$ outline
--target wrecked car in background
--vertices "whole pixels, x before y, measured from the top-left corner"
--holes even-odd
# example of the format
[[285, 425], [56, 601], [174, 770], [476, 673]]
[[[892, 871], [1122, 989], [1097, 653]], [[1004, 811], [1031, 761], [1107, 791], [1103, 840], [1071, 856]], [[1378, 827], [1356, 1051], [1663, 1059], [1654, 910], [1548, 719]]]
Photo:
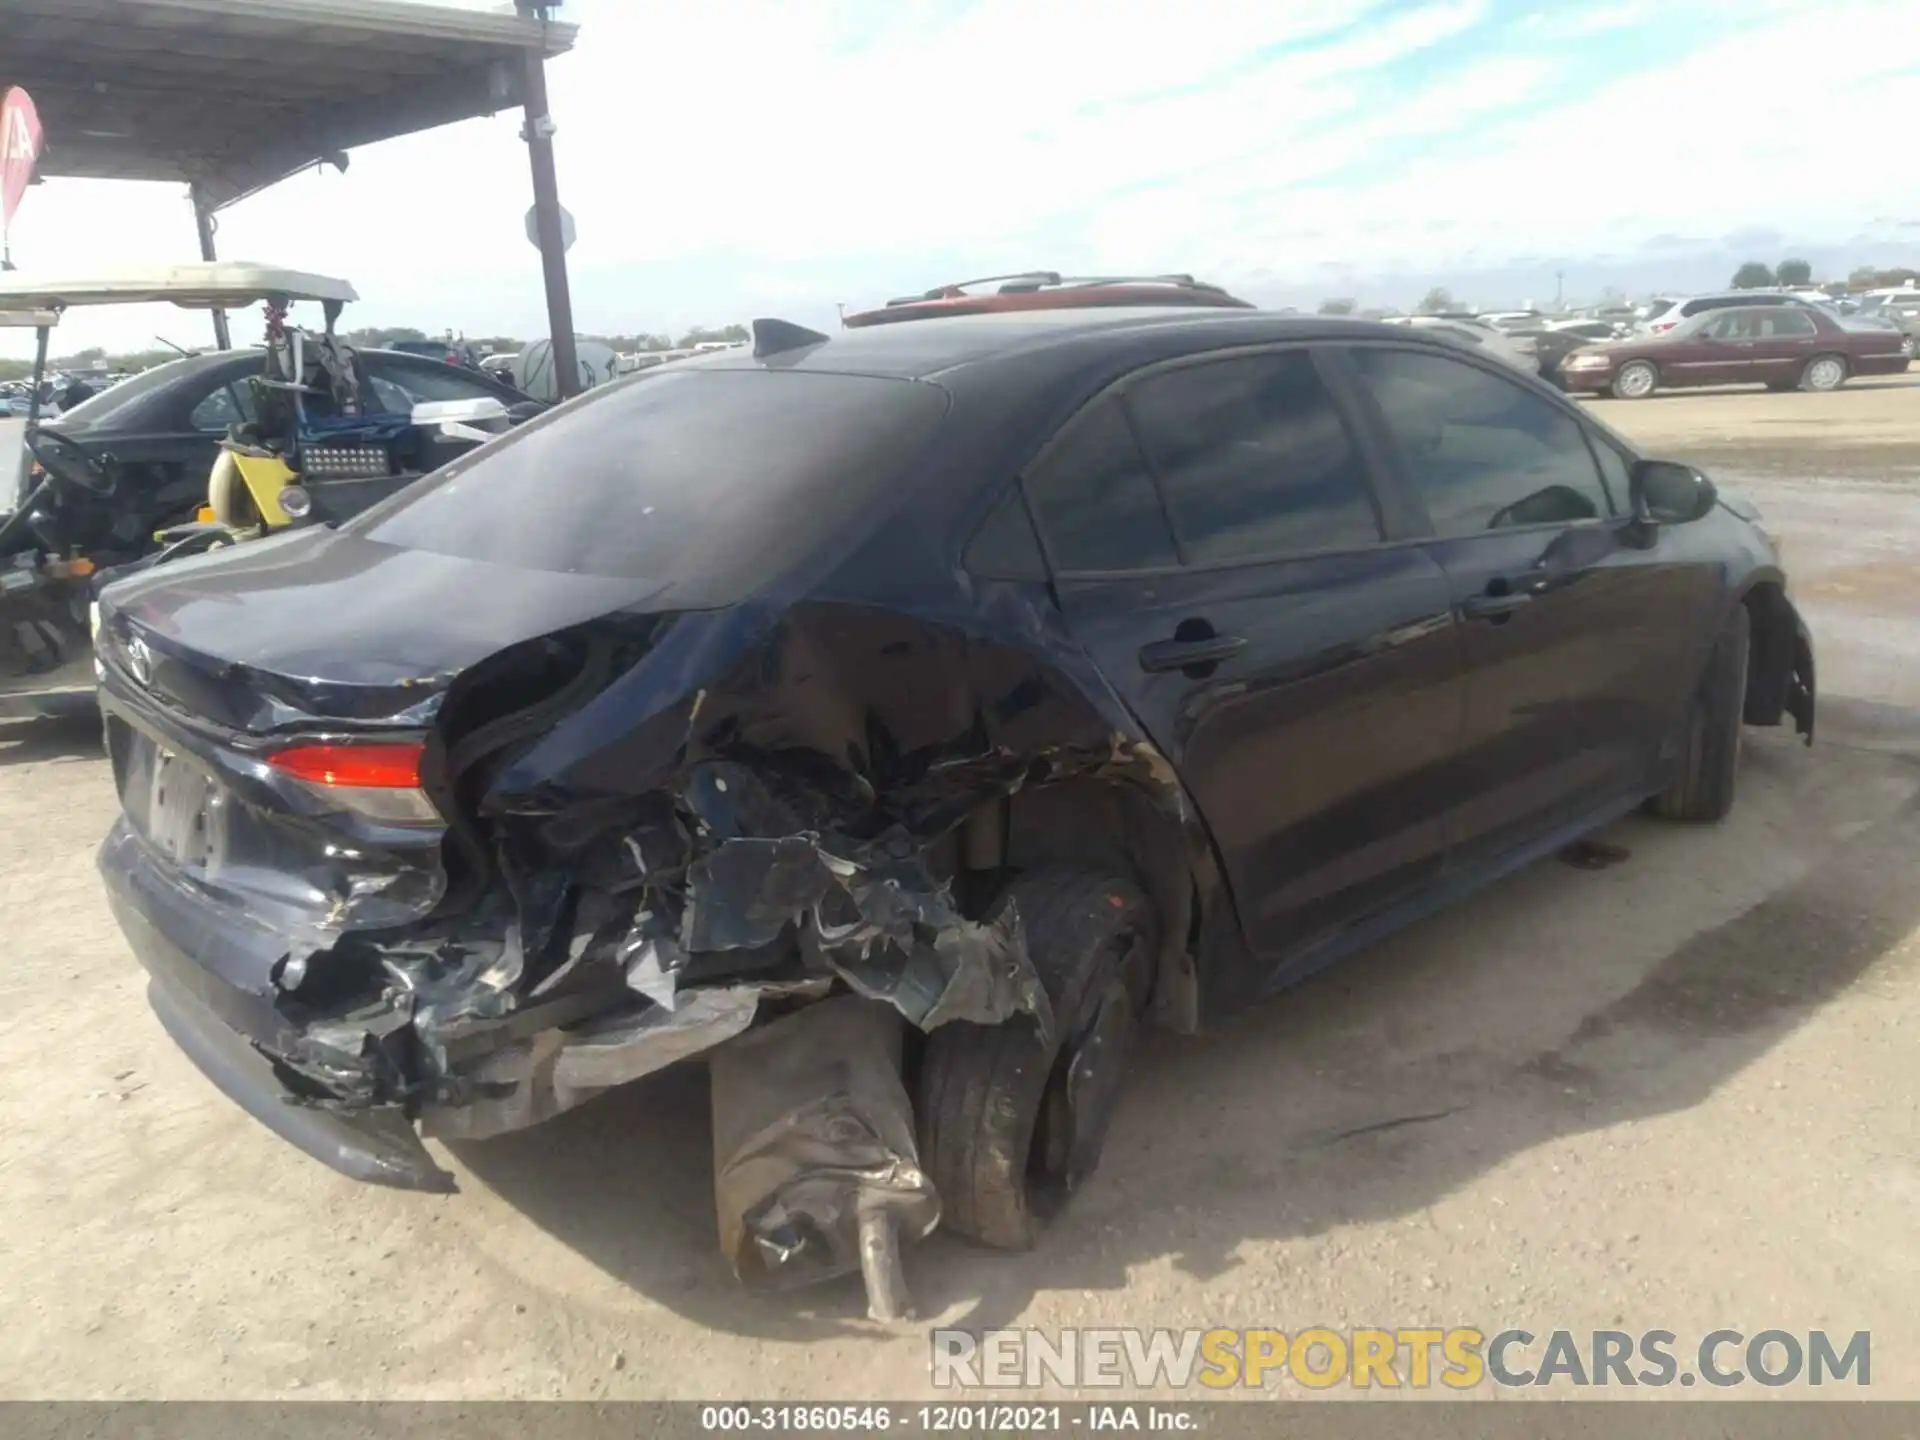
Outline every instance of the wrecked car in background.
[[741, 1279], [770, 1287], [863, 1269], [877, 1315], [904, 1308], [892, 1247], [938, 1223], [990, 1245], [1019, 1247], [1094, 1167], [1140, 1022], [1191, 1032], [1458, 894], [1646, 801], [1675, 818], [1714, 820], [1730, 806], [1740, 723], [1813, 725], [1813, 653], [1764, 532], [1688, 467], [1644, 460], [1537, 379], [1406, 328], [1190, 308], [987, 315], [822, 334], [758, 321], [753, 345], [608, 384], [484, 446], [355, 519], [180, 563], [105, 589], [97, 642], [109, 747], [123, 808], [99, 864], [165, 1027], [213, 1080], [283, 1137], [346, 1173], [398, 1186], [451, 1188], [415, 1133], [475, 1139], [531, 1125], [677, 1060], [712, 1050], [718, 1229]]

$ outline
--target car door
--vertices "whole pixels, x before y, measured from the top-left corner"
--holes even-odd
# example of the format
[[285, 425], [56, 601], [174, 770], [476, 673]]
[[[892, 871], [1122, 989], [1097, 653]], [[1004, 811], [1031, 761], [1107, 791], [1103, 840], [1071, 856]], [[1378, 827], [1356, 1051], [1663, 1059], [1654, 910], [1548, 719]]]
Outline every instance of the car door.
[[1754, 324], [1754, 334], [1744, 343], [1752, 359], [1746, 379], [1756, 382], [1783, 384], [1797, 380], [1809, 359], [1820, 349], [1820, 335], [1811, 312], [1794, 306], [1749, 311], [1749, 318]]
[[1432, 527], [1429, 551], [1445, 572], [1465, 648], [1465, 718], [1456, 781], [1460, 800], [1449, 814], [1449, 843], [1461, 864], [1474, 865], [1523, 850], [1646, 793], [1676, 715], [1676, 672], [1686, 665], [1701, 606], [1710, 601], [1715, 577], [1668, 549], [1647, 549], [1627, 516], [1628, 459], [1558, 398], [1467, 358], [1384, 346], [1355, 346], [1346, 351], [1360, 386], [1394, 445], [1393, 467]]
[[1278, 978], [1283, 960], [1435, 877], [1444, 862], [1445, 771], [1457, 751], [1461, 711], [1460, 651], [1443, 570], [1417, 543], [1388, 543], [1365, 452], [1306, 349], [1284, 348], [1193, 360], [1141, 373], [1082, 412], [1024, 475], [1067, 624], [1184, 780], [1220, 850], [1249, 946]]
[[1675, 340], [1674, 345], [1686, 349], [1661, 365], [1663, 371], [1675, 384], [1694, 385], [1739, 384], [1753, 380], [1755, 318], [1753, 312], [1743, 307], [1728, 307], [1713, 312], [1690, 337]]

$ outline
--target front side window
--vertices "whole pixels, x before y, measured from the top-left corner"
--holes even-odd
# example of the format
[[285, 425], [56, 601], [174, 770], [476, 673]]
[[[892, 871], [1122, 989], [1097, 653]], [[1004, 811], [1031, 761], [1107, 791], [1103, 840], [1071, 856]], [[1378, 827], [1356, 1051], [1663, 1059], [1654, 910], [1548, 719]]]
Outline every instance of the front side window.
[[1172, 566], [1177, 558], [1159, 499], [1119, 402], [1109, 397], [1080, 415], [1025, 477], [1026, 488], [1058, 569], [1062, 571], [1115, 571]]
[[1194, 364], [1150, 377], [1127, 392], [1127, 403], [1159, 482], [1181, 551], [1190, 563], [1214, 563], [1361, 546], [1380, 540], [1380, 531], [1363, 462], [1308, 352], [1291, 351]]
[[1589, 431], [1589, 439], [1599, 466], [1611, 513], [1624, 515], [1628, 508], [1631, 491], [1631, 462], [1610, 441]]
[[1361, 348], [1352, 353], [1355, 364], [1374, 396], [1439, 537], [1469, 536], [1501, 528], [1602, 519], [1612, 512], [1594, 458], [1578, 422], [1552, 402], [1478, 366], [1446, 356], [1383, 348]]

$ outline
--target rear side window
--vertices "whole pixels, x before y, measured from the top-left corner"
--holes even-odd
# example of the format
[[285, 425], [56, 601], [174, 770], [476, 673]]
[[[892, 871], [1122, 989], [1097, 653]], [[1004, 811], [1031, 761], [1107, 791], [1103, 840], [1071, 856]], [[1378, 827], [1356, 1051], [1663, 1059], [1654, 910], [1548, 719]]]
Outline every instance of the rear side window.
[[189, 423], [196, 431], [223, 432], [236, 423], [253, 421], [257, 418], [251, 399], [251, 392], [243, 395], [238, 386], [223, 385], [214, 390], [195, 406], [189, 417]]
[[1039, 544], [1018, 486], [1010, 486], [1000, 497], [967, 546], [963, 563], [970, 572], [980, 578], [1027, 580], [1045, 580], [1047, 572]]
[[1180, 547], [1189, 563], [1220, 562], [1368, 545], [1381, 537], [1362, 461], [1312, 361], [1302, 350], [1194, 364], [1153, 376], [1130, 390], [1126, 400], [1160, 484]]
[[947, 409], [944, 390], [912, 381], [801, 371], [655, 370], [594, 389], [442, 468], [344, 527], [373, 541], [526, 569], [687, 583], [702, 592], [748, 593], [782, 564], [856, 530], [863, 515], [891, 491]]
[[[483, 378], [452, 366], [422, 365], [363, 359], [362, 363], [384, 409], [407, 414], [415, 403], [471, 400], [479, 398], [502, 398], [499, 391]], [[407, 403], [396, 403], [395, 396], [404, 396]]]
[[1798, 310], [1781, 309], [1764, 313], [1761, 317], [1761, 338], [1790, 337], [1802, 337], [1817, 333], [1816, 325], [1808, 313]]
[[1107, 398], [1079, 416], [1025, 477], [1027, 491], [1051, 550], [1055, 566], [1062, 571], [1114, 571], [1171, 566], [1177, 561], [1159, 498], [1118, 402]]
[[1462, 360], [1411, 351], [1365, 348], [1353, 351], [1354, 362], [1372, 389], [1438, 536], [1460, 537], [1508, 527], [1602, 519], [1611, 512], [1597, 464], [1580, 425], [1559, 407], [1515, 383]]

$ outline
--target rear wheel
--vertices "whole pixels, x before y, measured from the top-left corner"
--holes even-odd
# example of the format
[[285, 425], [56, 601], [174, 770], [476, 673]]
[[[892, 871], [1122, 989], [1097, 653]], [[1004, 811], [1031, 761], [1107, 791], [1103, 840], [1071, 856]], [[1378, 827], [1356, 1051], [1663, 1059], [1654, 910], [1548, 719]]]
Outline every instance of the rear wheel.
[[1737, 605], [1715, 643], [1699, 687], [1690, 703], [1683, 735], [1683, 770], [1673, 784], [1649, 801], [1649, 810], [1662, 818], [1701, 823], [1721, 820], [1732, 808], [1744, 710], [1751, 639], [1751, 617], [1744, 604]]
[[1010, 887], [1031, 956], [1054, 1006], [1052, 1033], [1043, 1039], [1031, 1018], [1022, 1016], [993, 1027], [951, 1022], [928, 1035], [919, 1077], [917, 1110], [922, 1163], [941, 1197], [944, 1224], [973, 1241], [1000, 1248], [1027, 1249], [1044, 1224], [1096, 1166], [1131, 1050], [1157, 930], [1149, 901], [1131, 881], [1094, 871], [1050, 867], [1023, 877]]
[[1650, 361], [1632, 361], [1622, 367], [1613, 380], [1611, 390], [1616, 397], [1627, 399], [1640, 399], [1652, 395], [1658, 387], [1659, 377], [1656, 366]]
[[1819, 355], [1810, 360], [1803, 371], [1799, 383], [1801, 389], [1812, 392], [1826, 392], [1839, 388], [1847, 378], [1847, 366], [1843, 358], [1835, 355]]

